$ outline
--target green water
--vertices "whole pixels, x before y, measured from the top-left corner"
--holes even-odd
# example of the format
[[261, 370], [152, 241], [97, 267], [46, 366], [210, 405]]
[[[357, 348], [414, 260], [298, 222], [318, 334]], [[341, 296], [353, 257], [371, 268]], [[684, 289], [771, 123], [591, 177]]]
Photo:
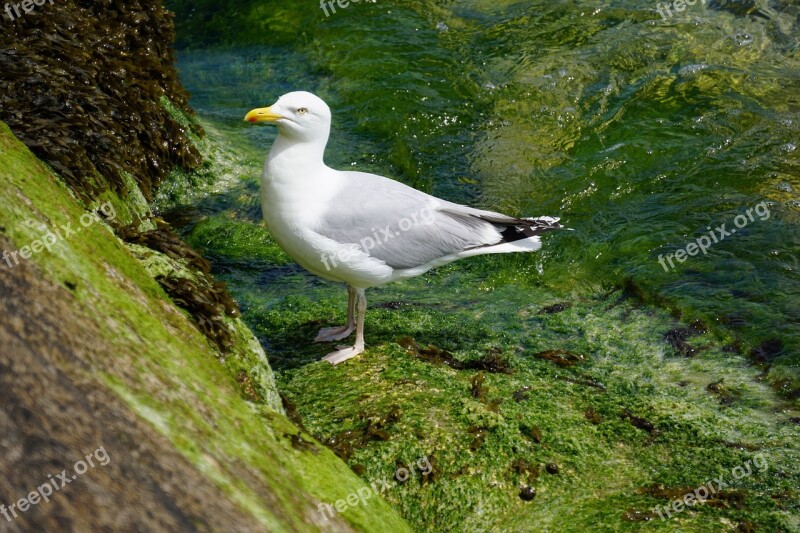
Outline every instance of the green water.
[[[798, 454], [795, 404], [783, 402], [800, 391], [800, 294], [797, 225], [800, 221], [800, 53], [797, 36], [799, 7], [790, 3], [698, 2], [664, 22], [651, 2], [615, 1], [530, 2], [486, 1], [384, 1], [355, 3], [326, 18], [316, 2], [200, 2], [168, 1], [177, 14], [180, 71], [192, 104], [212, 135], [212, 184], [198, 180], [196, 194], [174, 188], [162, 192], [169, 216], [193, 245], [204, 248], [270, 355], [281, 385], [315, 435], [325, 438], [399, 404], [409, 422], [386, 443], [373, 443], [357, 451], [349, 463], [365, 466], [368, 481], [387, 475], [387, 461], [416, 459], [429, 442], [445, 475], [431, 488], [400, 487], [384, 495], [417, 528], [529, 530], [531, 521], [555, 531], [598, 526], [609, 531], [642, 527], [624, 513], [666, 503], [637, 492], [646, 485], [694, 486], [743, 462], [754, 449], [766, 450], [786, 475], [747, 481], [748, 503], [743, 509], [707, 507], [662, 527], [715, 531], [756, 524], [768, 530], [798, 530]], [[344, 320], [345, 290], [301, 271], [275, 244], [259, 221], [258, 175], [276, 130], [241, 123], [247, 110], [268, 105], [291, 90], [312, 90], [330, 103], [335, 119], [326, 158], [328, 165], [384, 174], [445, 199], [517, 215], [557, 215], [575, 231], [549, 235], [538, 254], [474, 258], [399, 284], [368, 291], [367, 354], [358, 362], [333, 369], [315, 363], [328, 349], [308, 342], [318, 329]], [[393, 341], [407, 335], [452, 351], [464, 361], [498, 348], [513, 361], [515, 377], [491, 376], [493, 391], [505, 399], [522, 386], [534, 387], [537, 405], [503, 403], [500, 416], [471, 399], [469, 377], [409, 361]], [[515, 434], [522, 423], [539, 424], [551, 438], [545, 450], [531, 451], [528, 460], [564, 462], [568, 477], [539, 479], [541, 507], [522, 507], [507, 463], [531, 443]], [[749, 209], [753, 217], [723, 240], [667, 270], [658, 262], [725, 223], [728, 233]], [[691, 339], [695, 357], [683, 357], [664, 341], [667, 331], [700, 318], [711, 331]], [[555, 347], [586, 354], [591, 361], [583, 370], [553, 369], [529, 356]], [[618, 416], [627, 407], [651, 419], [662, 432], [654, 446]], [[478, 424], [493, 428], [484, 450], [471, 450], [468, 431]], [[610, 422], [579, 429], [586, 406], [594, 406]], [[605, 392], [564, 385], [563, 380], [603, 382]], [[462, 457], [474, 455], [469, 466], [485, 473], [464, 481]], [[564, 313], [543, 316], [540, 309], [562, 301], [572, 306]], [[721, 399], [707, 387], [721, 378], [729, 388]], [[752, 366], [748, 356], [754, 348], [769, 365]], [[392, 382], [419, 384], [410, 392]]]
[[[664, 22], [648, 2], [384, 2], [355, 4], [328, 17], [312, 2], [275, 3], [261, 1], [224, 8], [221, 3], [173, 2], [178, 12], [179, 43], [191, 47], [180, 54], [181, 74], [200, 116], [244, 137], [262, 153], [248, 162], [256, 173], [275, 133], [273, 129], [245, 127], [240, 119], [249, 108], [270, 104], [285, 91], [312, 90], [328, 100], [334, 112], [334, 129], [326, 160], [333, 166], [378, 172], [450, 200], [520, 215], [558, 215], [576, 232], [550, 237], [541, 255], [483, 261], [522, 283], [545, 284], [578, 294], [598, 285], [620, 285], [628, 278], [647, 293], [711, 324], [736, 328], [748, 347], [776, 337], [784, 344], [778, 356], [797, 362], [800, 349], [800, 295], [797, 224], [800, 214], [797, 142], [800, 129], [800, 60], [797, 43], [797, 6], [776, 3], [748, 17], [698, 4]], [[672, 254], [723, 224], [732, 230], [735, 217], [766, 201], [743, 229], [666, 272], [657, 257]]]

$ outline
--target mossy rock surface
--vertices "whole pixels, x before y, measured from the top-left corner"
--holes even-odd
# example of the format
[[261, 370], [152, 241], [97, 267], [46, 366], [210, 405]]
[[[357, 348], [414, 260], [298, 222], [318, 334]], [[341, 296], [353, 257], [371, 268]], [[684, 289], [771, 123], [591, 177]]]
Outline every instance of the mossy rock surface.
[[[673, 531], [731, 531], [754, 524], [769, 531], [797, 531], [800, 508], [797, 492], [800, 427], [795, 414], [761, 379], [759, 369], [740, 365], [725, 352], [726, 340], [698, 332], [688, 342], [699, 351], [689, 358], [669, 344], [670, 334], [687, 327], [662, 310], [643, 306], [619, 292], [566, 301], [550, 291], [494, 287], [475, 307], [434, 306], [426, 299], [424, 282], [395, 290], [375, 291], [367, 320], [369, 351], [358, 359], [334, 368], [323, 362], [305, 364], [314, 348], [301, 351], [302, 366], [285, 361], [288, 354], [278, 350], [279, 384], [308, 430], [340, 455], [369, 482], [390, 478], [396, 468], [427, 456], [434, 468], [434, 474], [394, 483], [385, 496], [417, 530], [510, 531], [591, 529], [633, 531], [644, 528]], [[278, 337], [338, 322], [327, 317], [334, 296], [315, 302], [295, 296], [286, 298], [275, 315], [255, 313], [265, 320], [259, 334], [278, 329]], [[720, 478], [727, 485], [705, 503], [677, 513], [670, 506], [679, 498]], [[450, 272], [436, 280], [452, 292], [466, 280]], [[516, 312], [497, 312], [489, 303], [496, 298], [520, 305]], [[499, 359], [509, 366], [474, 364]], [[399, 337], [412, 333], [417, 344]]]
[[49, 503], [16, 517], [15, 526], [30, 530], [45, 530], [55, 526], [87, 530], [112, 529], [268, 531], [361, 530], [409, 530], [400, 517], [380, 498], [372, 497], [328, 519], [317, 508], [322, 503], [331, 503], [369, 489], [340, 459], [282, 415], [268, 362], [248, 331], [239, 321], [231, 320], [236, 347], [223, 355], [199, 331], [188, 315], [172, 303], [153, 277], [164, 270], [190, 279], [193, 274], [182, 265], [143, 247], [125, 245], [103, 220], [80, 207], [65, 184], [0, 123], [0, 247], [11, 252], [30, 246], [69, 223], [75, 231], [26, 259], [18, 256], [0, 265], [0, 289], [4, 319], [0, 324], [2, 397], [9, 414], [0, 418], [4, 440], [0, 500], [11, 503], [29, 492], [32, 486], [103, 446], [111, 460], [107, 466], [93, 468], [64, 489]]

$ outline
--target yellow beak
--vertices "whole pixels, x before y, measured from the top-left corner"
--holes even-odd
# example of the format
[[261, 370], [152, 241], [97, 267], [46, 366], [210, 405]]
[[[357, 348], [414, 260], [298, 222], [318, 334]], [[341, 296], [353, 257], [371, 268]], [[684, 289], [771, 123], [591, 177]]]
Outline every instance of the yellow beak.
[[266, 108], [260, 108], [251, 110], [245, 117], [244, 120], [251, 123], [264, 122], [269, 122], [273, 123], [281, 119], [286, 118], [281, 115], [273, 112], [271, 106]]

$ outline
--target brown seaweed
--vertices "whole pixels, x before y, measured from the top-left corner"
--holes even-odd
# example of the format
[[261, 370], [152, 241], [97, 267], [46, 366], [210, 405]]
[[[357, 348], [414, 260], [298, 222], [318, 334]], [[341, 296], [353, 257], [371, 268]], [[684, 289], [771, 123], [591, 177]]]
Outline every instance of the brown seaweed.
[[768, 339], [752, 349], [749, 354], [750, 360], [754, 363], [760, 365], [768, 365], [772, 363], [772, 361], [782, 354], [783, 348], [783, 343], [781, 339], [775, 338], [771, 339]]
[[317, 438], [333, 451], [337, 456], [346, 461], [351, 457], [356, 450], [364, 447], [372, 441], [387, 441], [391, 439], [387, 430], [402, 418], [399, 406], [392, 406], [388, 412], [381, 416], [370, 416], [366, 415], [362, 417], [360, 425], [356, 428], [339, 432], [329, 438], [325, 439], [318, 436]]
[[708, 329], [704, 323], [698, 320], [694, 322], [687, 327], [673, 329], [667, 332], [664, 337], [665, 341], [671, 345], [678, 353], [685, 357], [690, 357], [695, 355], [701, 349], [692, 346], [687, 342], [689, 338], [706, 333]]
[[621, 419], [629, 421], [631, 425], [637, 428], [647, 432], [654, 436], [658, 433], [655, 425], [649, 421], [644, 418], [633, 415], [629, 409], [624, 409], [620, 416]]
[[129, 193], [123, 173], [131, 174], [146, 198], [151, 199], [153, 190], [174, 167], [198, 168], [202, 157], [189, 140], [188, 133], [160, 102], [164, 96], [187, 115], [191, 115], [186, 94], [179, 82], [174, 64], [174, 30], [171, 16], [159, 0], [136, 0], [129, 2], [82, 0], [64, 0], [41, 8], [35, 15], [24, 15], [10, 22], [4, 15], [0, 45], [0, 117], [35, 155], [53, 167], [79, 197], [87, 201], [95, 200], [108, 188], [122, 195]]
[[537, 444], [541, 444], [543, 440], [543, 434], [541, 429], [537, 426], [521, 426], [520, 430], [522, 434], [533, 442]]
[[561, 367], [569, 367], [586, 360], [585, 356], [564, 350], [547, 350], [545, 351], [534, 354], [534, 357], [547, 360]]
[[513, 393], [513, 399], [518, 403], [525, 401], [529, 398], [529, 392], [532, 388], [529, 386], [524, 386]]
[[248, 400], [254, 403], [260, 403], [264, 400], [261, 394], [260, 394], [248, 373], [242, 370], [238, 372], [236, 379], [242, 389], [242, 391], [247, 399]]
[[512, 374], [513, 370], [510, 365], [509, 361], [502, 356], [502, 352], [496, 348], [488, 350], [486, 354], [480, 358], [468, 361], [461, 361], [455, 358], [452, 353], [432, 345], [423, 348], [411, 337], [403, 337], [396, 342], [413, 357], [439, 365], [445, 365], [457, 370], [479, 370], [494, 373]]
[[[733, 508], [740, 509], [744, 506], [747, 494], [744, 490], [720, 490], [712, 493], [705, 500], [705, 504], [717, 508]], [[655, 484], [650, 486], [641, 488], [636, 491], [640, 494], [646, 494], [658, 499], [663, 499], [672, 501], [683, 500], [685, 495], [695, 492], [696, 487], [666, 487], [662, 485]]]
[[542, 308], [537, 314], [555, 314], [560, 313], [571, 307], [571, 303], [559, 303], [549, 306]]
[[722, 405], [727, 406], [732, 404], [741, 397], [740, 393], [732, 390], [724, 384], [724, 378], [707, 385], [706, 389], [717, 397]]
[[486, 439], [489, 433], [488, 429], [484, 427], [475, 426], [471, 426], [468, 431], [474, 438], [470, 445], [470, 450], [474, 452], [478, 450], [482, 446]]
[[187, 310], [191, 315], [202, 332], [224, 352], [228, 352], [234, 343], [232, 335], [224, 321], [224, 317], [238, 317], [240, 313], [236, 303], [229, 294], [224, 283], [216, 281], [211, 275], [209, 262], [180, 240], [165, 222], [157, 220], [158, 229], [146, 232], [140, 232], [132, 227], [116, 227], [117, 234], [127, 242], [138, 244], [160, 252], [175, 260], [186, 260], [195, 271], [197, 281], [170, 275], [155, 278], [175, 304]]
[[585, 418], [594, 425], [598, 425], [604, 421], [603, 417], [593, 408], [589, 406], [584, 413]]
[[[197, 124], [183, 125], [166, 108], [165, 100], [191, 118], [192, 112], [174, 66], [174, 31], [172, 17], [159, 0], [135, 0], [128, 2], [64, 0], [10, 21], [4, 15], [0, 46], [0, 118], [37, 157], [51, 166], [86, 205], [98, 199], [110, 189], [123, 198], [134, 192], [125, 176], [130, 176], [141, 193], [150, 201], [156, 186], [175, 168], [195, 169], [201, 165], [201, 156], [190, 140], [189, 133], [204, 134]], [[233, 344], [221, 316], [237, 316], [238, 310], [223, 285], [210, 278], [208, 263], [161, 225], [158, 232], [136, 236], [132, 230], [120, 233], [127, 242], [137, 242], [168, 254], [173, 259], [186, 258], [200, 274], [196, 283], [168, 276], [157, 280], [175, 302], [191, 312], [201, 330], [224, 352]]]

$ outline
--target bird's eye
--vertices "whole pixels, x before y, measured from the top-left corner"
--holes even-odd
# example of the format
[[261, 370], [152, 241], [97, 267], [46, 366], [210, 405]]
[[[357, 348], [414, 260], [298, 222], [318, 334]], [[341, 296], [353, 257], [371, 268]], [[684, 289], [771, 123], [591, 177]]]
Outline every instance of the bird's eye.
[[308, 113], [308, 109], [306, 108], [300, 108], [297, 110], [297, 114], [300, 115], [304, 115]]

